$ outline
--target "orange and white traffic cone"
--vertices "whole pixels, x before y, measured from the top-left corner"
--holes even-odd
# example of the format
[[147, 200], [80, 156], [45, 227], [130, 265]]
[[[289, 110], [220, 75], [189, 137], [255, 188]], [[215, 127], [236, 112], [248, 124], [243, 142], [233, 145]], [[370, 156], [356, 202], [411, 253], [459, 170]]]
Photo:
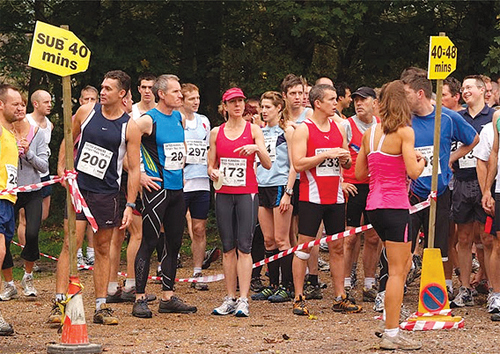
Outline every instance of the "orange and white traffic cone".
[[49, 353], [102, 353], [102, 345], [89, 343], [83, 303], [81, 292], [82, 286], [77, 276], [70, 276], [70, 283], [68, 291], [69, 300], [66, 305], [63, 320], [63, 327], [61, 344], [52, 344], [48, 346], [47, 351]]

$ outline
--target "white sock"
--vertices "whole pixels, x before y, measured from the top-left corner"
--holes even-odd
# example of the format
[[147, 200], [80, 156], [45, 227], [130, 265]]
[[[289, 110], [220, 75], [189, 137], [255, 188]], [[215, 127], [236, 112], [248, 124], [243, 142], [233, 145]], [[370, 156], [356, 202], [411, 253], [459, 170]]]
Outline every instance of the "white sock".
[[375, 284], [375, 278], [373, 278], [365, 277], [364, 282], [364, 287], [367, 289], [371, 289]]
[[97, 311], [100, 310], [101, 306], [104, 304], [106, 304], [106, 298], [96, 298], [96, 309]]
[[385, 334], [389, 337], [393, 337], [397, 336], [399, 332], [399, 328], [396, 328], [392, 329], [386, 329], [384, 330], [384, 334]]
[[109, 282], [108, 284], [108, 288], [107, 293], [110, 295], [115, 295], [118, 289], [118, 282]]
[[135, 278], [127, 278], [125, 282], [125, 286], [124, 287], [125, 291], [129, 292], [130, 291], [135, 288], [136, 284]]
[[351, 287], [351, 278], [349, 277], [347, 278], [345, 278], [344, 281], [344, 287]]
[[77, 251], [77, 257], [83, 257], [82, 247], [81, 249], [80, 247]]
[[200, 267], [194, 267], [193, 270], [193, 275], [195, 275], [202, 272], [202, 268]]
[[66, 300], [66, 298], [65, 294], [60, 293], [56, 293], [56, 294], [55, 298], [57, 302], [61, 302], [65, 300]]
[[95, 252], [94, 253], [94, 248], [89, 247], [88, 246], [86, 250], [87, 252], [87, 257], [92, 256], [94, 256]]

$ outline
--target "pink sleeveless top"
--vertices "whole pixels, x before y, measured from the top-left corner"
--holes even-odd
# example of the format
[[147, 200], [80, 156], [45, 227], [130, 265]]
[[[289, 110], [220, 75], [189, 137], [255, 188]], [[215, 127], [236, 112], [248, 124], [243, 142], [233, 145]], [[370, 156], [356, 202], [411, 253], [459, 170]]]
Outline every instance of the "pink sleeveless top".
[[402, 154], [397, 155], [393, 155], [382, 152], [381, 148], [385, 138], [385, 133], [381, 138], [377, 150], [374, 150], [374, 143], [375, 127], [372, 127], [370, 139], [370, 152], [367, 157], [370, 178], [369, 187], [369, 193], [367, 199], [366, 210], [385, 209], [409, 209], [410, 205], [408, 196], [406, 167], [405, 166]]
[[240, 156], [238, 152], [233, 151], [242, 146], [255, 143], [251, 131], [251, 124], [247, 122], [243, 132], [239, 137], [234, 140], [228, 139], [225, 134], [224, 130], [226, 123], [223, 123], [219, 128], [216, 140], [217, 159], [220, 171], [224, 174], [224, 185], [215, 193], [232, 194], [247, 194], [258, 193], [258, 186], [254, 168], [255, 153], [249, 156]]

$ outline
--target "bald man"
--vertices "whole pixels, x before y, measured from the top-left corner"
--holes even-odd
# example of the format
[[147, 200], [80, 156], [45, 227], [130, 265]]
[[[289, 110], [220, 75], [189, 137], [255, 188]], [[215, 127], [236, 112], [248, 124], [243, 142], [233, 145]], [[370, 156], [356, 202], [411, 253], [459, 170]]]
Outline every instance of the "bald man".
[[[50, 150], [49, 145], [51, 140], [51, 136], [53, 125], [47, 117], [51, 113], [52, 105], [52, 98], [49, 92], [42, 90], [36, 90], [31, 97], [31, 102], [33, 106], [33, 112], [26, 115], [27, 118], [30, 124], [40, 127], [38, 133], [45, 135], [45, 140], [48, 150], [48, 155], [50, 158]], [[43, 204], [42, 209], [42, 221], [48, 217], [50, 205], [51, 186], [42, 187]], [[41, 173], [40, 176], [42, 182], [49, 180], [49, 170], [45, 173]]]

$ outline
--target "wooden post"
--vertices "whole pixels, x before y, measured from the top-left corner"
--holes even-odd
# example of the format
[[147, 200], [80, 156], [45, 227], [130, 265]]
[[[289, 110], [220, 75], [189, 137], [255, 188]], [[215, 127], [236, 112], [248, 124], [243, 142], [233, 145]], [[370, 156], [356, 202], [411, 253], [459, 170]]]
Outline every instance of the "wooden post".
[[[441, 122], [442, 106], [442, 97], [443, 79], [437, 80], [436, 97], [436, 104], [435, 119], [434, 134], [433, 157], [433, 164], [431, 186], [431, 192], [435, 191], [437, 200], [438, 179], [438, 175], [440, 160], [439, 161], [440, 141]], [[431, 198], [430, 203], [429, 220], [428, 243], [428, 248], [434, 248], [435, 232], [436, 209], [437, 203], [435, 199]], [[445, 36], [445, 32], [440, 32], [438, 36]]]

